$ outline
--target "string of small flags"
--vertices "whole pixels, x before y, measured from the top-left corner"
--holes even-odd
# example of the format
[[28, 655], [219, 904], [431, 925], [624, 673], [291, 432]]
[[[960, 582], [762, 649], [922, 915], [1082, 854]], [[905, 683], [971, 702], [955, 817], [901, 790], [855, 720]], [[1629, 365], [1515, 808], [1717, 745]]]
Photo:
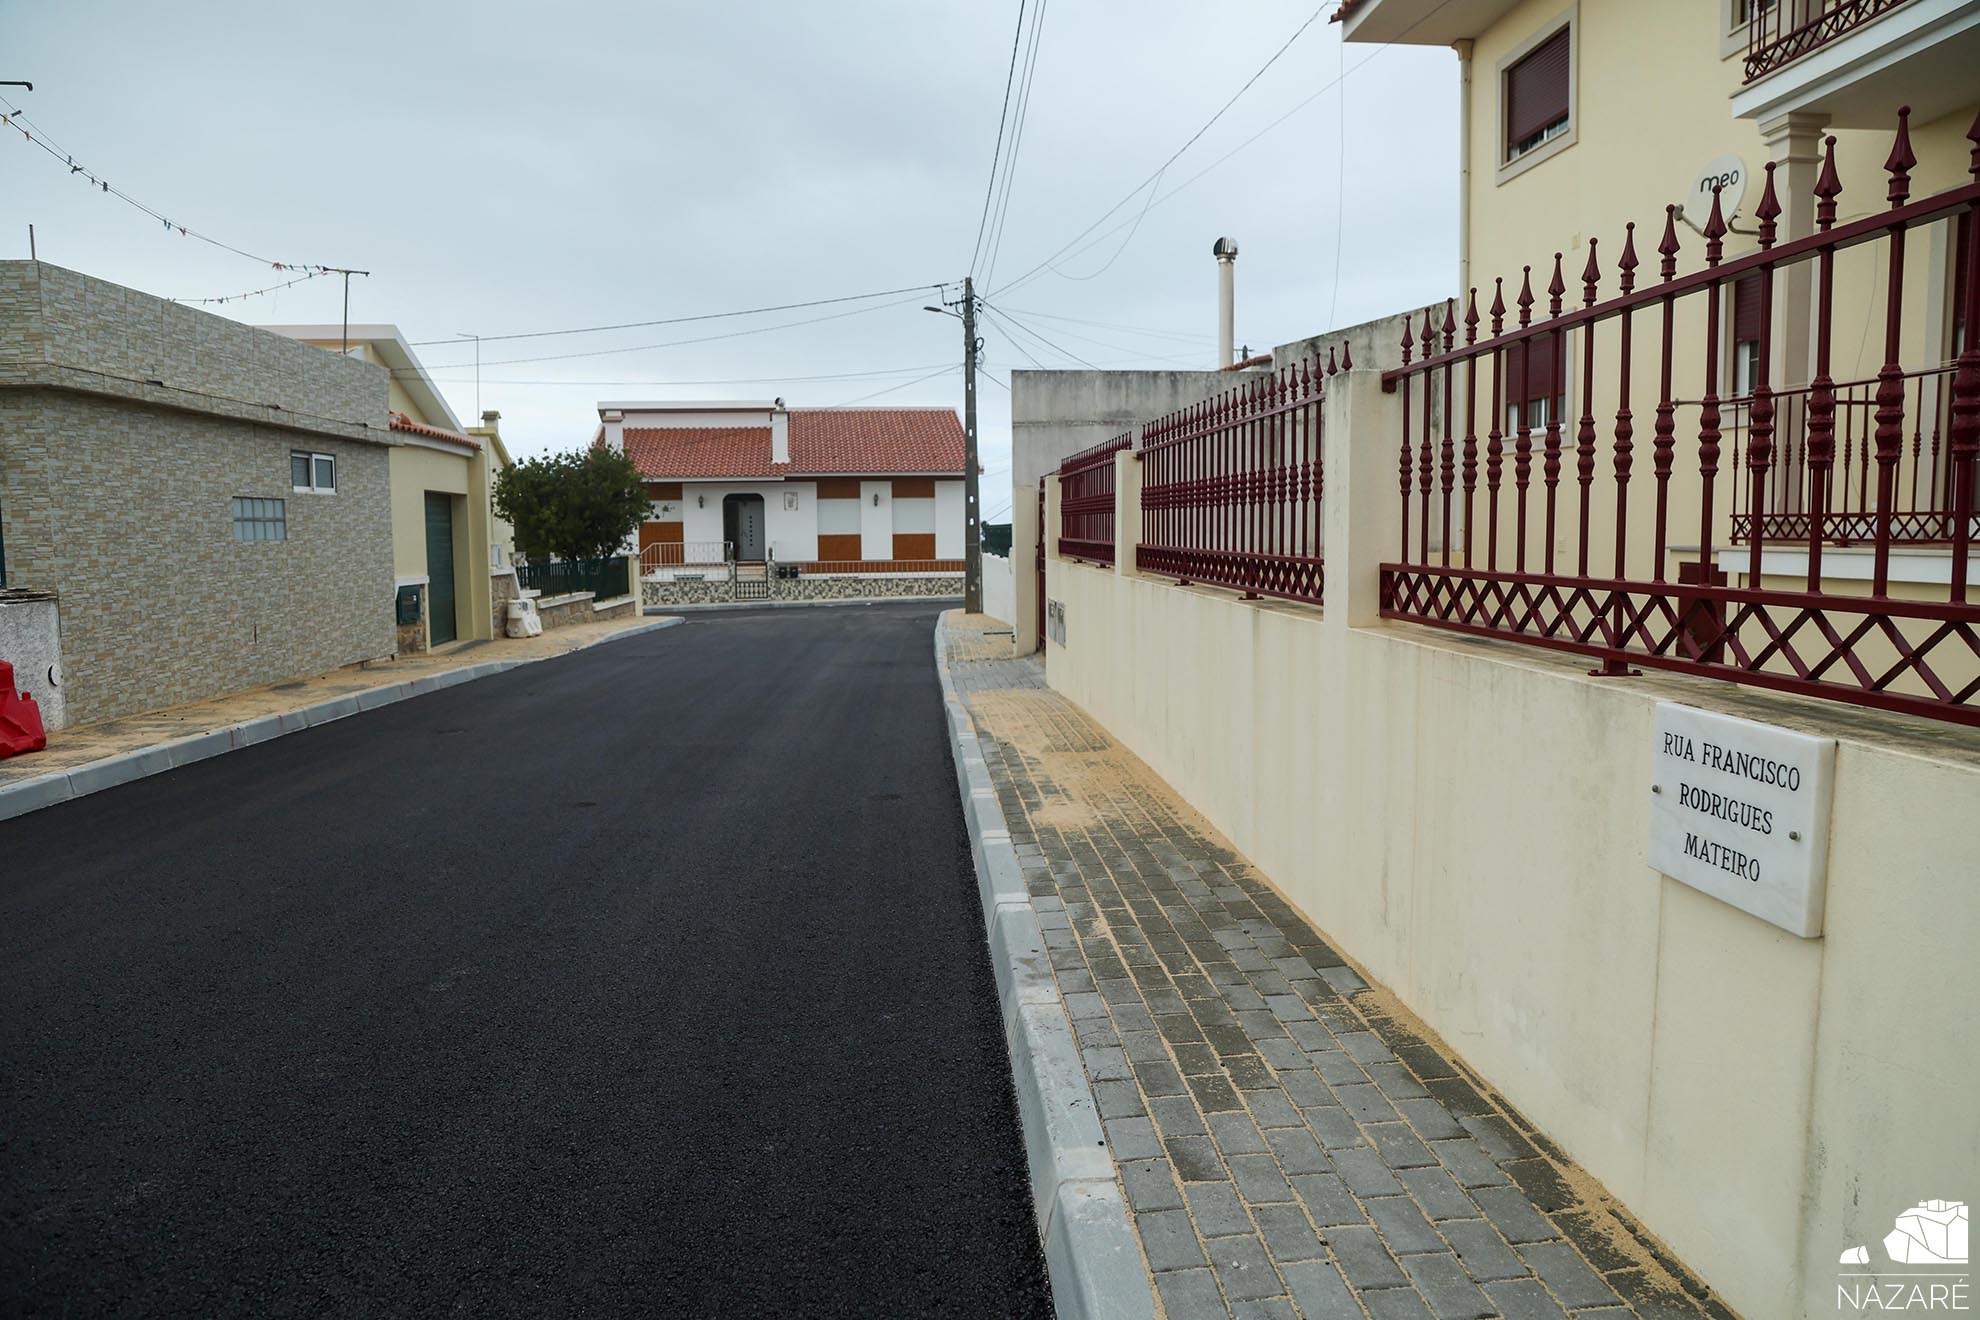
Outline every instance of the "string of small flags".
[[279, 291], [320, 277], [331, 272], [324, 269], [311, 269], [306, 273], [288, 281], [266, 287], [228, 296], [191, 299], [181, 298], [167, 299], [175, 303], [192, 306], [220, 305], [252, 298]]
[[[279, 262], [248, 251], [174, 221], [167, 216], [119, 189], [75, 160], [74, 156], [60, 149], [10, 101], [0, 96], [0, 128], [8, 128], [20, 133], [25, 141], [66, 166], [71, 175], [81, 175], [90, 186], [122, 201], [159, 222], [163, 228], [268, 266], [277, 272], [303, 272], [302, 276], [291, 283], [331, 273], [331, 268], [323, 264]], [[277, 285], [267, 289], [220, 299], [192, 300], [203, 302], [221, 302], [248, 297], [288, 285]]]

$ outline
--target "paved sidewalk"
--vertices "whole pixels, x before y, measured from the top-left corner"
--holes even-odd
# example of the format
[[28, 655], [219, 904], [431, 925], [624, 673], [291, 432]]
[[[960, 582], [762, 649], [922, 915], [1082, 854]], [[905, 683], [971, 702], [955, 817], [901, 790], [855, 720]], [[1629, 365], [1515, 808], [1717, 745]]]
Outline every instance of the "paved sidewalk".
[[122, 718], [66, 728], [50, 734], [45, 750], [0, 760], [0, 788], [261, 718], [286, 714], [329, 700], [483, 664], [528, 662], [567, 654], [609, 640], [625, 632], [649, 628], [654, 620], [638, 616], [548, 630], [536, 638], [465, 643], [442, 652], [351, 667]]
[[1047, 688], [1037, 660], [1013, 660], [994, 620], [953, 612], [944, 617], [952, 677], [970, 708], [1076, 1030], [1135, 1226], [1169, 1320], [1225, 1316], [1558, 1320], [1562, 1317], [1729, 1317], [1731, 1313], [1586, 1176], [1377, 988], [1368, 986], [1215, 831], [1085, 713]]

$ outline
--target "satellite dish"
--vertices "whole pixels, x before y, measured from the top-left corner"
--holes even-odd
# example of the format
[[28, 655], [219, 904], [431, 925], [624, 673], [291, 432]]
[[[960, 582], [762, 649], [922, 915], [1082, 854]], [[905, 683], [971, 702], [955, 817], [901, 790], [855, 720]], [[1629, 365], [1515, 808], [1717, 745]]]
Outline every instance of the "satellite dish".
[[1725, 154], [1710, 160], [1698, 171], [1684, 205], [1685, 217], [1702, 226], [1711, 214], [1714, 186], [1718, 187], [1722, 216], [1729, 225], [1739, 212], [1747, 181], [1747, 170], [1741, 157], [1736, 154]]

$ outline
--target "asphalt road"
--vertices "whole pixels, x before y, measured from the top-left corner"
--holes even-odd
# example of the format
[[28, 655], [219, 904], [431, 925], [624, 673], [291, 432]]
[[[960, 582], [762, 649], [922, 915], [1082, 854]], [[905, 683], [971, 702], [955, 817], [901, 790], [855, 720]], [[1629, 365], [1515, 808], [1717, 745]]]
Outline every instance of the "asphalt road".
[[413, 700], [0, 824], [0, 1313], [79, 1315], [1049, 1315], [1006, 1057], [931, 660], [934, 607], [901, 605], [692, 615], [686, 624]]

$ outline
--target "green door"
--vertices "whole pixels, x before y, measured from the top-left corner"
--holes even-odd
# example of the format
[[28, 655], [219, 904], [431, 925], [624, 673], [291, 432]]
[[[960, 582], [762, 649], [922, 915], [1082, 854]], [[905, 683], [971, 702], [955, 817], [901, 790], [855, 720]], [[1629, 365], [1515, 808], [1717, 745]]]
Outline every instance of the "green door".
[[430, 628], [430, 644], [435, 646], [454, 641], [457, 636], [452, 505], [451, 497], [445, 493], [426, 492], [425, 510]]

